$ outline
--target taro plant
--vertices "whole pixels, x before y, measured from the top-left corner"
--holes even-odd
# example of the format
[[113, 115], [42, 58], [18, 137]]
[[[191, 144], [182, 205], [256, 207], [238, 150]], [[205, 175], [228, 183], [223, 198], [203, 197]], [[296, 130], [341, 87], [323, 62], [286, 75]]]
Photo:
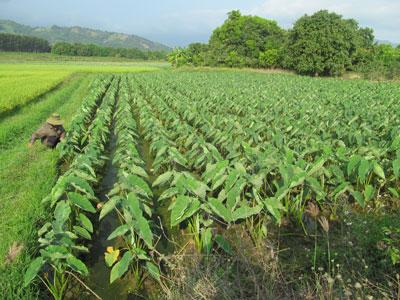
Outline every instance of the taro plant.
[[88, 139], [91, 133], [89, 127], [94, 118], [99, 107], [100, 102], [102, 101], [106, 91], [110, 84], [113, 76], [108, 76], [106, 77], [98, 77], [93, 83], [91, 87], [90, 92], [83, 101], [80, 110], [75, 114], [65, 138], [60, 145], [60, 156], [63, 160], [72, 159], [75, 154], [82, 152], [83, 148], [87, 145]]
[[[63, 299], [70, 276], [70, 272], [66, 273], [67, 269], [84, 276], [88, 275], [88, 270], [84, 263], [74, 255], [79, 252], [89, 252], [85, 246], [77, 244], [78, 235], [71, 230], [69, 221], [72, 210], [68, 201], [59, 201], [54, 211], [54, 218], [51, 223], [46, 223], [38, 232], [41, 245], [40, 256], [32, 261], [25, 275], [24, 284], [26, 286], [35, 278], [42, 269], [51, 267], [51, 275], [48, 271], [42, 276], [39, 277], [48, 290], [55, 299]], [[90, 220], [81, 213], [79, 217], [81, 225], [87, 228], [79, 227], [83, 230], [88, 233], [88, 237], [91, 237], [87, 230], [92, 230], [92, 226]]]
[[110, 283], [122, 277], [130, 270], [136, 284], [136, 289], [140, 290], [146, 276], [150, 275], [162, 286], [160, 270], [154, 255], [156, 251], [151, 219], [152, 215], [152, 200], [153, 194], [147, 182], [148, 178], [144, 163], [136, 146], [138, 140], [137, 125], [133, 115], [129, 98], [126, 79], [121, 82], [120, 98], [115, 116], [115, 129], [117, 136], [117, 147], [113, 162], [118, 168], [118, 181], [108, 195], [109, 199], [103, 206], [99, 216], [100, 220], [112, 211], [116, 212], [121, 223], [109, 236], [108, 240], [120, 239], [124, 242], [122, 247], [109, 249], [105, 254], [106, 264], [111, 268]]
[[[90, 143], [84, 148], [82, 153], [76, 156], [66, 173], [59, 177], [49, 196], [44, 199], [44, 203], [49, 203], [51, 208], [54, 208], [51, 221], [47, 223], [39, 230], [40, 256], [32, 261], [25, 275], [24, 285], [28, 285], [38, 275], [55, 299], [62, 299], [67, 287], [68, 281], [72, 275], [79, 283], [83, 283], [74, 273], [84, 276], [88, 275], [88, 270], [84, 263], [78, 258], [80, 252], [89, 252], [84, 243], [85, 240], [90, 240], [93, 232], [93, 225], [90, 220], [90, 214], [97, 213], [93, 203], [98, 201], [93, 190], [98, 180], [98, 174], [104, 164], [105, 159], [103, 155], [105, 146], [108, 140], [112, 114], [112, 108], [115, 102], [115, 94], [118, 82], [115, 82], [103, 102], [99, 112], [91, 127]], [[38, 272], [50, 267], [52, 273], [41, 277]]]

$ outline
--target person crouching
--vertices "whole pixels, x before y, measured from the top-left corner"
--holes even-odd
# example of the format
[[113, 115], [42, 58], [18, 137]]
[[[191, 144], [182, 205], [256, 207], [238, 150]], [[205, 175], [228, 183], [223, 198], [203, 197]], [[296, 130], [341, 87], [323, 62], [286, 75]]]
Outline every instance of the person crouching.
[[37, 139], [40, 139], [43, 144], [50, 148], [55, 148], [58, 143], [65, 138], [65, 131], [63, 126], [63, 122], [61, 119], [59, 114], [53, 113], [39, 129], [33, 133], [30, 139], [28, 146], [30, 147], [34, 144]]

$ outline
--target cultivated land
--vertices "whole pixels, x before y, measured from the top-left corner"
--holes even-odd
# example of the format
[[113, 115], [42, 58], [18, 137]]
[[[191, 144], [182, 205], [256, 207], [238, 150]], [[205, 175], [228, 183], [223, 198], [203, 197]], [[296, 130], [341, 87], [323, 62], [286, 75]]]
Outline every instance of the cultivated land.
[[[60, 292], [60, 283], [68, 278], [66, 298], [74, 298], [78, 294], [89, 299], [94, 296], [75, 279], [82, 280], [104, 299], [127, 299], [129, 293], [141, 294], [151, 298], [281, 298], [351, 298], [355, 297], [396, 298], [399, 289], [397, 259], [399, 227], [400, 159], [400, 85], [393, 83], [375, 83], [359, 80], [320, 79], [284, 74], [265, 74], [248, 71], [174, 71], [155, 65], [97, 64], [93, 61], [86, 64], [28, 63], [0, 64], [0, 82], [7, 72], [24, 85], [24, 76], [37, 85], [3, 103], [8, 104], [0, 123], [0, 268], [0, 287], [6, 298], [34, 298], [46, 291], [36, 274]], [[58, 111], [66, 122], [67, 138], [54, 152], [38, 144], [32, 150], [25, 147], [32, 131], [53, 111]], [[58, 82], [46, 86], [36, 78], [47, 72], [61, 75]], [[25, 247], [15, 259], [10, 248], [14, 242]], [[26, 288], [22, 287], [27, 264], [33, 260], [24, 282], [34, 281]]]

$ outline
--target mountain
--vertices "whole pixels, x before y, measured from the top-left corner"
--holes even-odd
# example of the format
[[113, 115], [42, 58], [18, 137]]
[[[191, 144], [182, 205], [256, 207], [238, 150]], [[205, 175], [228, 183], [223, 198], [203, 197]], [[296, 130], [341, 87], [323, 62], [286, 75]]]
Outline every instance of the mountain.
[[19, 34], [38, 37], [48, 40], [52, 44], [59, 42], [93, 44], [110, 47], [135, 48], [142, 50], [155, 51], [169, 51], [171, 48], [162, 44], [148, 40], [144, 38], [134, 35], [112, 32], [103, 31], [76, 26], [72, 27], [62, 27], [54, 25], [50, 27], [33, 27], [21, 24], [8, 20], [0, 20], [0, 32]]

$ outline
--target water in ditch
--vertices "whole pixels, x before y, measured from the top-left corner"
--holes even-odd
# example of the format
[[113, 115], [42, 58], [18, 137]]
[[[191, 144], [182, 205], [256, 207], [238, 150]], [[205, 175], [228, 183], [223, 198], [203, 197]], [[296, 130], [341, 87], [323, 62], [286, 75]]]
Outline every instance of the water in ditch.
[[[138, 292], [135, 288], [135, 281], [129, 272], [121, 279], [117, 280], [111, 285], [109, 281], [111, 268], [107, 267], [104, 257], [107, 247], [122, 248], [124, 245], [122, 240], [115, 239], [111, 241], [106, 240], [108, 237], [120, 224], [117, 213], [113, 212], [97, 223], [96, 230], [89, 248], [90, 254], [84, 259], [89, 269], [90, 275], [85, 280], [85, 284], [97, 294], [102, 299], [112, 300], [115, 299], [122, 300], [143, 299], [148, 297], [145, 295], [157, 295], [159, 286], [151, 280], [145, 280], [142, 290]], [[171, 229], [169, 225], [170, 223], [168, 207], [170, 203], [166, 200], [160, 203], [157, 200], [165, 188], [152, 188], [154, 194], [153, 203], [153, 218], [152, 220], [155, 225], [155, 235], [159, 236], [157, 250], [164, 255], [172, 254], [182, 243], [183, 236], [178, 228]], [[118, 167], [113, 164], [113, 159], [116, 149], [117, 137], [114, 130], [115, 124], [115, 120], [113, 120], [110, 136], [110, 141], [107, 147], [107, 157], [109, 157], [104, 170], [104, 176], [101, 181], [97, 190], [97, 197], [102, 202], [108, 201], [107, 194], [114, 186], [118, 179]], [[140, 122], [138, 119], [140, 141], [138, 144], [138, 150], [145, 163], [145, 169], [149, 176], [148, 182], [150, 187], [159, 174], [154, 174], [152, 167], [154, 158], [150, 150], [150, 143], [144, 140], [140, 126]], [[79, 299], [99, 299], [83, 287], [79, 287], [79, 292], [74, 291], [74, 295], [71, 299], [75, 299], [79, 293]]]
[[[132, 288], [132, 284], [128, 276], [111, 284], [109, 280], [111, 268], [106, 265], [104, 257], [107, 247], [111, 246], [115, 248], [119, 247], [122, 241], [117, 239], [108, 241], [107, 238], [120, 223], [118, 216], [115, 212], [111, 212], [100, 221], [94, 220], [96, 230], [89, 248], [89, 253], [85, 260], [90, 273], [89, 277], [85, 279], [85, 284], [97, 294], [101, 299], [108, 300], [119, 299], [117, 300], [133, 299], [127, 296]], [[117, 181], [118, 168], [112, 163], [116, 148], [117, 137], [114, 130], [115, 124], [115, 118], [111, 127], [110, 140], [107, 147], [107, 157], [109, 158], [105, 166], [104, 175], [97, 190], [97, 198], [103, 203], [109, 200], [107, 195]], [[90, 292], [82, 287], [80, 294], [79, 299], [99, 299]], [[76, 299], [76, 291], [73, 298]]]

